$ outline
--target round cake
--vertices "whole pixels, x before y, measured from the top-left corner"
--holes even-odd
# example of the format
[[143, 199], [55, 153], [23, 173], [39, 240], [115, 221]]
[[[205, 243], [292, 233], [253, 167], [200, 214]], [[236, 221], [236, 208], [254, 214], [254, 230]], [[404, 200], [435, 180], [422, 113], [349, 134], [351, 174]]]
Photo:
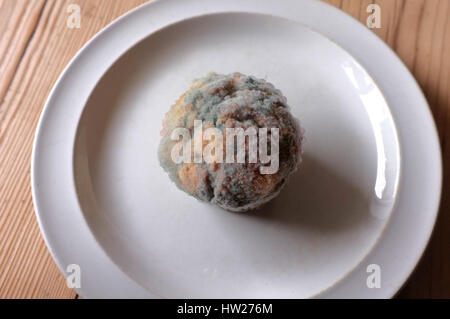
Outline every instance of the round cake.
[[295, 172], [301, 161], [303, 133], [298, 121], [291, 115], [286, 99], [278, 89], [264, 80], [238, 73], [226, 75], [211, 73], [205, 77], [195, 80], [190, 89], [181, 96], [165, 115], [158, 154], [161, 165], [175, 184], [182, 190], [200, 200], [214, 204], [224, 209], [235, 212], [242, 212], [257, 208], [277, 196], [291, 174]]

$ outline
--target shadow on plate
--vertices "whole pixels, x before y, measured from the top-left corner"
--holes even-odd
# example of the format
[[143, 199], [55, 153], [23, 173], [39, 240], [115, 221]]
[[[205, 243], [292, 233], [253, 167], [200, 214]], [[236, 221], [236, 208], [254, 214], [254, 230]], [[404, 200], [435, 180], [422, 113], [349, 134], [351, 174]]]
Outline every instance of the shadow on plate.
[[344, 179], [331, 169], [327, 167], [317, 159], [307, 154], [304, 154], [302, 163], [298, 171], [292, 176], [278, 197], [250, 214], [254, 218], [296, 226], [303, 228], [310, 228], [324, 233], [341, 231], [355, 226], [364, 220], [370, 217], [370, 198], [362, 193], [360, 189], [350, 181]]

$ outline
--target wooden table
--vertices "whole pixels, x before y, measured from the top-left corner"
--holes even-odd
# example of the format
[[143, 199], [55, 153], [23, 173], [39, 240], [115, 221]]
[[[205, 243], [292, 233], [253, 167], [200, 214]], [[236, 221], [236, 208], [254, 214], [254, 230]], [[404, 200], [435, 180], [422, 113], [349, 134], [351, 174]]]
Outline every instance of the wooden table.
[[[114, 19], [146, 1], [142, 0], [0, 0], [0, 298], [76, 298], [76, 293], [67, 287], [63, 278], [52, 259], [44, 243], [37, 224], [32, 203], [30, 184], [30, 159], [35, 129], [44, 103], [59, 74], [74, 55], [91, 37]], [[419, 266], [398, 296], [403, 298], [416, 297], [450, 297], [450, 197], [445, 194], [449, 187], [450, 147], [450, 0], [326, 0], [340, 8], [365, 24], [368, 16], [366, 9], [371, 2], [381, 6], [381, 28], [374, 30], [389, 46], [393, 48], [415, 76], [427, 96], [439, 131], [444, 161], [444, 177], [443, 196], [438, 222], [430, 244]], [[70, 3], [77, 3], [81, 9], [81, 28], [69, 28], [66, 23], [69, 15], [67, 8]]]

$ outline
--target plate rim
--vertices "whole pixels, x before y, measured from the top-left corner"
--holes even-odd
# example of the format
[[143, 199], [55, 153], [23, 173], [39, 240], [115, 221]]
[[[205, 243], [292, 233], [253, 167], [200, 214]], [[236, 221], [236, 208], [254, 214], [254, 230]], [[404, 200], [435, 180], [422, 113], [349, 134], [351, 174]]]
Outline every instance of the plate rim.
[[[42, 180], [37, 169], [42, 154], [44, 125], [49, 116], [49, 111], [55, 98], [60, 92], [69, 73], [73, 70], [75, 64], [81, 60], [94, 45], [100, 43], [104, 34], [114, 35], [113, 28], [119, 28], [126, 29], [129, 22], [128, 29], [133, 28], [133, 18], [141, 13], [145, 16], [153, 13], [153, 9], [157, 7], [163, 11], [174, 7], [180, 9], [180, 3], [173, 0], [156, 0], [143, 4], [128, 12], [112, 22], [97, 34], [83, 46], [65, 68], [54, 85], [46, 102], [37, 126], [33, 147], [31, 166], [31, 178], [33, 202], [40, 229], [49, 250], [60, 270], [65, 276], [67, 275], [63, 266], [61, 249], [55, 248], [54, 240], [52, 240], [48, 223], [45, 219], [44, 213], [40, 210], [42, 198], [37, 187], [42, 184]], [[296, 3], [295, 0], [284, 0], [285, 5], [281, 10], [291, 7], [307, 9], [333, 16], [337, 20], [345, 21], [347, 25], [357, 26], [352, 34], [362, 33], [368, 36], [363, 40], [371, 43], [391, 59], [390, 63], [395, 65], [405, 79], [409, 80], [410, 89], [421, 96], [421, 101], [416, 102], [425, 106], [423, 110], [427, 115], [425, 119], [428, 125], [428, 133], [435, 155], [432, 161], [436, 164], [434, 175], [438, 187], [435, 193], [431, 219], [431, 226], [425, 230], [422, 240], [422, 245], [418, 249], [419, 255], [410, 257], [408, 271], [402, 277], [399, 284], [392, 285], [384, 289], [385, 293], [378, 297], [392, 297], [404, 283], [418, 263], [429, 241], [437, 216], [440, 199], [442, 180], [442, 162], [436, 126], [431, 115], [431, 112], [423, 94], [414, 78], [404, 64], [386, 44], [369, 30], [344, 12], [325, 3], [313, 0], [307, 0]], [[216, 13], [223, 13], [225, 8], [233, 10], [257, 14], [262, 13], [261, 8], [250, 11], [241, 10], [251, 8], [251, 4], [257, 2], [259, 7], [264, 7], [262, 11], [274, 9], [274, 5], [270, 0], [248, 1], [245, 5], [237, 0], [229, 0], [226, 5], [217, 0], [191, 0], [191, 6], [204, 6], [199, 10], [207, 14]], [[124, 277], [117, 280], [120, 284], [129, 286], [121, 293], [113, 294], [109, 297], [156, 297], [135, 283], [124, 274]], [[305, 22], [295, 19], [293, 20], [302, 23], [314, 31], [318, 32], [337, 44], [354, 58], [371, 76], [378, 85], [379, 81], [359, 58], [345, 46], [334, 38], [321, 32]], [[351, 275], [358, 270], [353, 269], [351, 273], [331, 287], [320, 293], [319, 297], [340, 297], [336, 287], [344, 285]], [[184, 19], [176, 19], [172, 22], [166, 22], [146, 33], [144, 38], [174, 22], [178, 22]], [[91, 294], [82, 288], [76, 290], [81, 296], [97, 296], [99, 292]], [[142, 34], [135, 35], [133, 44], [128, 46], [125, 52], [142, 39]], [[115, 53], [116, 58], [111, 58], [113, 64], [122, 54]], [[382, 233], [393, 223], [391, 217]], [[95, 240], [95, 244], [99, 245], [91, 233], [88, 240]], [[382, 95], [385, 95], [385, 90], [379, 85]], [[116, 268], [116, 272], [110, 269], [111, 273], [122, 272]], [[189, 18], [201, 15], [193, 13]], [[397, 118], [393, 115], [395, 123], [397, 128]], [[402, 144], [399, 140], [399, 145], [402, 153]], [[403, 155], [400, 162], [403, 167]], [[56, 147], [51, 145], [43, 145], [47, 147]], [[327, 19], [330, 25], [332, 19]], [[95, 83], [102, 77], [102, 73]], [[386, 97], [387, 103], [392, 105]], [[75, 191], [74, 182], [72, 190]], [[276, 14], [279, 17], [287, 17]], [[402, 177], [399, 182], [402, 184]], [[217, 8], [212, 7], [217, 4]], [[380, 237], [379, 241], [384, 240]], [[79, 118], [75, 121], [78, 123]], [[112, 260], [108, 261], [113, 264]]]

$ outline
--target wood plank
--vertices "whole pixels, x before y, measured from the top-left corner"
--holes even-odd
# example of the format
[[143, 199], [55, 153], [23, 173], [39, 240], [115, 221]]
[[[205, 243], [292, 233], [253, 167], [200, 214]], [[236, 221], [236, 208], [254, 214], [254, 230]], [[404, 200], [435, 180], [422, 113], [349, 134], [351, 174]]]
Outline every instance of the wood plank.
[[75, 292], [65, 286], [65, 281], [50, 256], [40, 234], [33, 210], [30, 186], [30, 164], [31, 148], [38, 119], [44, 103], [57, 77], [69, 61], [85, 42], [112, 20], [145, 1], [141, 0], [125, 1], [106, 1], [76, 0], [81, 8], [82, 17], [80, 29], [71, 29], [66, 26], [67, 6], [74, 1], [64, 0], [30, 1], [7, 0], [1, 3], [0, 26], [7, 32], [1, 32], [0, 48], [9, 48], [0, 50], [0, 138], [0, 298], [75, 298]]

